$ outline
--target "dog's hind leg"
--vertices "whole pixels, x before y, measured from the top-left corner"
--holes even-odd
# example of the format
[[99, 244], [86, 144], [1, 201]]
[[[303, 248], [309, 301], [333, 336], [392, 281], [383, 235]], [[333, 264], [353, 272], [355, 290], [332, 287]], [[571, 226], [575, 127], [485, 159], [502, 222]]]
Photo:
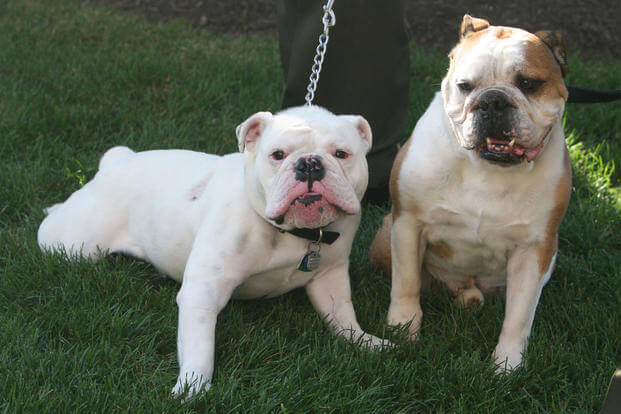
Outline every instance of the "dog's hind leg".
[[70, 256], [80, 256], [96, 259], [108, 252], [117, 252], [129, 254], [139, 258], [144, 258], [145, 254], [137, 242], [133, 240], [128, 230], [128, 216], [126, 200], [119, 200], [106, 194], [96, 178], [74, 193], [63, 203], [57, 204], [46, 210], [48, 214], [41, 224], [38, 231], [38, 242], [41, 248], [47, 250], [63, 250]]
[[38, 243], [42, 249], [64, 250], [70, 256], [81, 256], [96, 259], [102, 254], [109, 250], [113, 250], [121, 224], [118, 209], [98, 194], [96, 184], [90, 183], [73, 194], [63, 203], [57, 204], [46, 210], [48, 214], [40, 226], [38, 232]]
[[79, 255], [95, 260], [108, 251], [126, 253], [141, 258], [146, 256], [138, 243], [134, 241], [128, 230], [128, 210], [127, 189], [123, 187], [123, 176], [115, 173], [115, 166], [126, 161], [135, 153], [127, 147], [113, 147], [102, 156], [96, 176], [82, 188], [75, 192], [63, 203], [56, 204], [46, 209], [47, 216], [41, 224], [38, 231], [38, 243], [42, 249], [61, 249], [71, 256]]

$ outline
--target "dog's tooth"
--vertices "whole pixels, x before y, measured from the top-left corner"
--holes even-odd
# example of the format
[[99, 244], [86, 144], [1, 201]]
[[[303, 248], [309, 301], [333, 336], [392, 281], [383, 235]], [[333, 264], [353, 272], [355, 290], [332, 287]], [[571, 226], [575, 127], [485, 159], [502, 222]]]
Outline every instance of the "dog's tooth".
[[486, 140], [488, 145], [491, 145], [491, 139], [488, 137]]
[[515, 139], [512, 139], [509, 144], [509, 147], [513, 147], [515, 143]]

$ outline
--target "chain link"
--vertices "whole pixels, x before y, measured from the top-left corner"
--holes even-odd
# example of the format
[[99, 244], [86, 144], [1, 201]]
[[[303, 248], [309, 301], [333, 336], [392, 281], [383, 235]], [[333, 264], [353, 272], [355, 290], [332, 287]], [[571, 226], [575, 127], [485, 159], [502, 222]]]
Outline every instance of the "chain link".
[[309, 78], [309, 83], [307, 87], [307, 93], [305, 97], [307, 107], [308, 106], [312, 105], [324, 58], [327, 48], [327, 44], [329, 40], [329, 28], [334, 26], [336, 23], [335, 15], [332, 9], [334, 0], [327, 0], [327, 4], [323, 6], [324, 14], [322, 19], [323, 25], [323, 33], [320, 34], [319, 39], [319, 43], [316, 49], [316, 53], [314, 59], [314, 63], [311, 69], [311, 74]]

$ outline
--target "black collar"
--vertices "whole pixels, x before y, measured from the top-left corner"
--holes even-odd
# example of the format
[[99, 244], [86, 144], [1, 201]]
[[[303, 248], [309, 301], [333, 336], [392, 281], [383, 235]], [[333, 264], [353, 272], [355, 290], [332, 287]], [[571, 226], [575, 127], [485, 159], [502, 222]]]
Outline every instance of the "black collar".
[[327, 231], [320, 228], [313, 229], [305, 228], [295, 228], [291, 230], [287, 230], [276, 228], [282, 233], [286, 232], [299, 237], [318, 243], [325, 243], [331, 245], [340, 235], [340, 233], [332, 231]]

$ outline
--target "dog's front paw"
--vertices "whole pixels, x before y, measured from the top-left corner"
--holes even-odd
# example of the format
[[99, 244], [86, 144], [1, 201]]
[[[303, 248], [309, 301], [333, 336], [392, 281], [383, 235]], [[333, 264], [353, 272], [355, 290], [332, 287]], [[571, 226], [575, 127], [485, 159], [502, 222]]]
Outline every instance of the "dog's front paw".
[[387, 319], [388, 325], [396, 327], [403, 326], [407, 327], [409, 339], [413, 341], [417, 340], [419, 336], [419, 331], [422, 321], [422, 309], [418, 306], [410, 304], [396, 304], [394, 301], [390, 306]]
[[519, 347], [506, 347], [499, 344], [492, 355], [492, 358], [496, 366], [496, 374], [503, 374], [511, 372], [517, 368], [522, 364], [522, 348], [518, 346]]
[[388, 340], [380, 338], [370, 334], [365, 333], [359, 338], [359, 342], [362, 347], [373, 350], [380, 350], [386, 348], [393, 348], [394, 344]]
[[175, 398], [183, 397], [182, 402], [186, 401], [190, 398], [198, 394], [202, 390], [208, 391], [210, 389], [211, 385], [208, 378], [204, 375], [193, 372], [189, 372], [180, 374], [174, 387], [172, 393]]

